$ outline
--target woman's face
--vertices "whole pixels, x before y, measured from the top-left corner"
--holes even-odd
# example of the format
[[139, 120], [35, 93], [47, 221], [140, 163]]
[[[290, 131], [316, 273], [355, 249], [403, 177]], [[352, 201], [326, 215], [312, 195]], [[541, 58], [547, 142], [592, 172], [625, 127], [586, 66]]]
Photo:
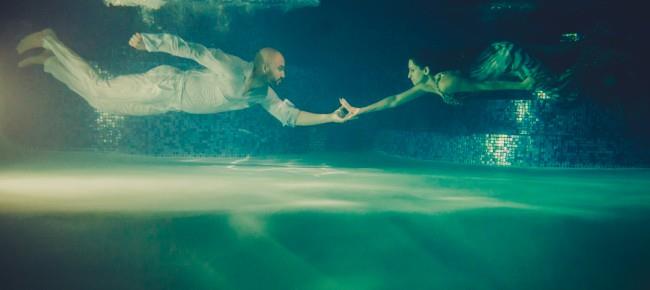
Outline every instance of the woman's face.
[[427, 81], [428, 73], [429, 73], [428, 68], [422, 68], [414, 63], [413, 60], [409, 59], [408, 64], [408, 77], [414, 85], [416, 85]]

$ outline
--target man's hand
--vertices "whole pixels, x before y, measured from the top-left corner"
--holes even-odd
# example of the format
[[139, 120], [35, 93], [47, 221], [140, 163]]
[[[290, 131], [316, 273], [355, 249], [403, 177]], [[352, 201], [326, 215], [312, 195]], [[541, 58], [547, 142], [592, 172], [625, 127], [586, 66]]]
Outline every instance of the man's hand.
[[130, 38], [129, 43], [129, 45], [138, 50], [146, 50], [143, 40], [142, 36], [140, 33], [136, 33]]
[[343, 123], [347, 121], [345, 118], [347, 113], [343, 107], [344, 106], [342, 106], [338, 108], [333, 112], [329, 114], [332, 122], [337, 123]]
[[361, 108], [355, 107], [349, 104], [346, 99], [340, 97], [339, 101], [341, 105], [339, 109], [344, 109], [348, 113], [343, 117], [345, 122], [346, 121], [358, 118], [358, 116], [361, 112]]
[[340, 99], [341, 105], [339, 108], [329, 115], [331, 116], [332, 122], [339, 123], [343, 123], [348, 121], [353, 120], [358, 118], [359, 108], [353, 107], [343, 99]]

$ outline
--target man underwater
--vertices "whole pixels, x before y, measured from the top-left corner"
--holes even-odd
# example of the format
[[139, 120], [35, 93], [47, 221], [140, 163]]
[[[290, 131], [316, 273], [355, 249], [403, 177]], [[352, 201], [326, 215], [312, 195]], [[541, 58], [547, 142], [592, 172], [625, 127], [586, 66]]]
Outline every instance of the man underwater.
[[43, 65], [45, 72], [49, 73], [83, 98], [93, 107], [99, 111], [113, 114], [137, 116], [160, 114], [172, 111], [179, 111], [196, 114], [207, 114], [244, 109], [256, 104], [260, 105], [285, 126], [308, 126], [329, 123], [341, 123], [346, 121], [340, 108], [329, 114], [320, 114], [299, 110], [288, 100], [281, 100], [270, 85], [280, 84], [285, 76], [285, 59], [280, 52], [272, 48], [262, 48], [256, 54], [253, 63], [247, 62], [236, 56], [227, 54], [218, 49], [210, 49], [200, 44], [187, 42], [177, 36], [166, 34], [135, 33], [129, 40], [129, 45], [136, 49], [151, 52], [164, 52], [175, 56], [194, 60], [204, 68], [193, 70], [182, 70], [166, 65], [157, 66], [144, 73], [124, 75], [106, 79], [99, 76], [96, 70], [59, 40], [53, 30], [46, 29], [27, 36], [20, 41], [17, 47], [18, 54], [22, 54], [29, 50], [42, 48], [43, 52], [38, 55], [29, 57], [19, 62], [18, 66]]

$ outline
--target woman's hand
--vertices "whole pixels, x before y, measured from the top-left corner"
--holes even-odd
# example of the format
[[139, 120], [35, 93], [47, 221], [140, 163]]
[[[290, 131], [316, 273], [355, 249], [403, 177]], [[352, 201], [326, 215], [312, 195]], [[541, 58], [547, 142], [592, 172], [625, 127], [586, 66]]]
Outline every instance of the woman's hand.
[[341, 107], [338, 108], [333, 112], [329, 114], [332, 123], [343, 123], [347, 121], [345, 111], [345, 110], [342, 105]]
[[361, 114], [361, 109], [357, 107], [355, 107], [349, 104], [346, 99], [340, 97], [339, 101], [341, 105], [341, 107], [345, 109], [347, 111], [347, 115], [344, 116], [344, 120], [347, 121], [349, 120], [358, 118], [358, 115]]
[[129, 43], [129, 45], [138, 50], [146, 50], [146, 48], [144, 44], [142, 35], [139, 33], [135, 33], [130, 39], [128, 43]]

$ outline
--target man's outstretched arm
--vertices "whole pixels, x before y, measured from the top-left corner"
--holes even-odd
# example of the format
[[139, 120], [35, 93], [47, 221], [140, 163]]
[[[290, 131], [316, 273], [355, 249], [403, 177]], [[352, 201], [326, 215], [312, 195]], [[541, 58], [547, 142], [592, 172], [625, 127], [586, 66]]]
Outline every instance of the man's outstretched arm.
[[163, 33], [159, 34], [147, 33], [136, 33], [129, 39], [129, 45], [139, 50], [154, 52], [164, 52], [179, 57], [191, 59], [205, 67], [215, 72], [220, 72], [223, 70], [223, 66], [221, 62], [215, 58], [211, 51], [203, 45], [196, 43], [188, 42], [177, 36]]
[[266, 110], [275, 118], [283, 124], [283, 126], [288, 126], [292, 127], [297, 126], [309, 126], [330, 123], [341, 123], [346, 121], [350, 118], [345, 118], [342, 113], [343, 108], [342, 106], [333, 112], [328, 114], [321, 114], [304, 111], [297, 108], [288, 100], [281, 100], [273, 90], [269, 87], [269, 92], [265, 100], [261, 103], [262, 107]]
[[346, 120], [341, 116], [341, 107], [331, 113], [327, 114], [323, 114], [313, 113], [305, 111], [299, 111], [295, 124], [297, 126], [310, 126], [323, 124], [328, 123], [342, 123]]

